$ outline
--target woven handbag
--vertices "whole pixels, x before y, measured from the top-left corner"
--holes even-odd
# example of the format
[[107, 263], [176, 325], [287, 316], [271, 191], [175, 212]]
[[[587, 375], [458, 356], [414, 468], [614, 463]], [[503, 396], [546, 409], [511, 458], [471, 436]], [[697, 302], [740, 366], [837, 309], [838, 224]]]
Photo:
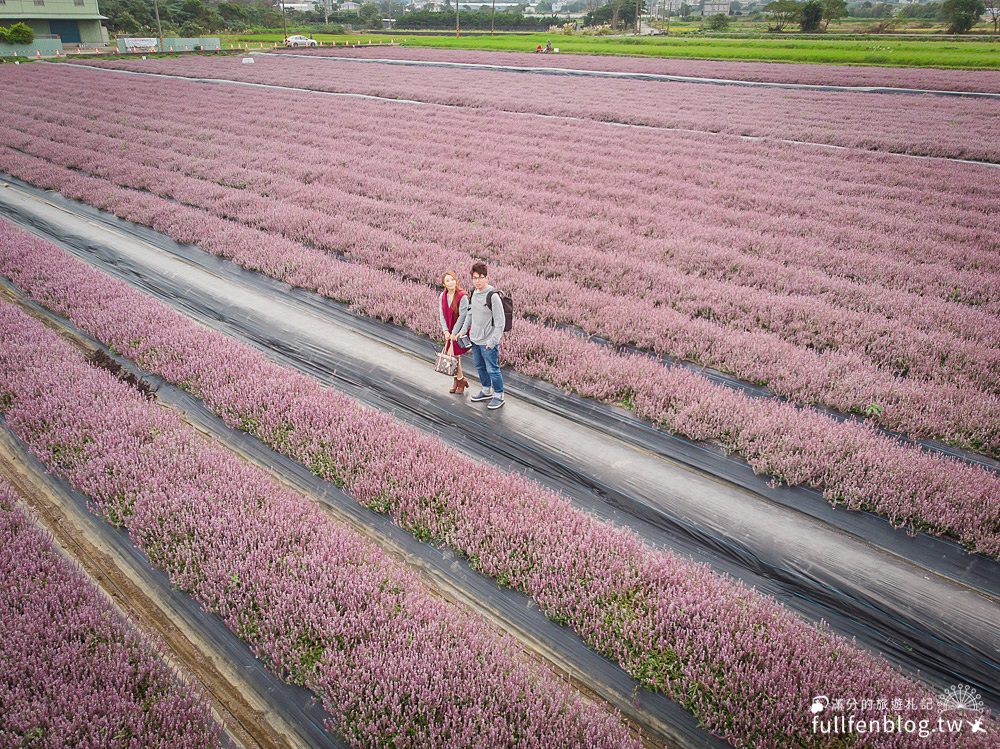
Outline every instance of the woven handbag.
[[452, 345], [452, 341], [449, 340], [442, 351], [437, 354], [435, 366], [435, 371], [450, 377], [454, 377], [458, 371], [459, 359], [448, 352], [453, 350]]

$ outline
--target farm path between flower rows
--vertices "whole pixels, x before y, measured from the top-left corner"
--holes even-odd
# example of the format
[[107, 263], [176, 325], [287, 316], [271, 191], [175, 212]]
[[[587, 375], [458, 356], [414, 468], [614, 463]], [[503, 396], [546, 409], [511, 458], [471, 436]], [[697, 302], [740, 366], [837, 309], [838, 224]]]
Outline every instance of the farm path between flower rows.
[[311, 747], [339, 749], [344, 745], [323, 727], [324, 711], [317, 705], [311, 705], [301, 689], [285, 684], [267, 672], [249, 649], [216, 618], [206, 618], [190, 598], [172, 587], [164, 575], [152, 569], [124, 532], [116, 530], [89, 511], [87, 498], [50, 474], [5, 425], [0, 430], [0, 473], [9, 480], [43, 526], [52, 534], [61, 551], [82, 567], [127, 618], [158, 636], [172, 665], [195, 677], [208, 696], [216, 716], [224, 726], [231, 746], [247, 749], [305, 749]]
[[203, 324], [259, 348], [272, 359], [312, 376], [360, 401], [438, 435], [475, 458], [521, 472], [567, 495], [577, 505], [619, 525], [628, 526], [653, 545], [673, 549], [755, 586], [811, 620], [826, 619], [833, 628], [941, 687], [960, 681], [974, 685], [990, 704], [998, 704], [1000, 638], [994, 624], [1000, 617], [997, 562], [965, 552], [948, 541], [922, 535], [910, 538], [875, 516], [833, 509], [818, 495], [799, 489], [773, 489], [741, 463], [706, 445], [698, 445], [659, 433], [612, 409], [569, 396], [523, 377], [512, 375], [507, 407], [491, 415], [444, 392], [447, 381], [430, 368], [431, 344], [401, 329], [356, 316], [337, 304], [275, 282], [153, 232], [59, 197], [9, 183], [0, 190], [0, 211], [99, 268], [142, 289]]

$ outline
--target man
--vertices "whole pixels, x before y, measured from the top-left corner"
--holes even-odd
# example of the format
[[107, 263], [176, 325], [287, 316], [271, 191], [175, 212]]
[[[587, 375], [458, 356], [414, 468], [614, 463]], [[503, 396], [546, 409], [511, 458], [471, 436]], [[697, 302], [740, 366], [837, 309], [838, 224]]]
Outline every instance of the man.
[[473, 265], [471, 271], [474, 289], [470, 302], [470, 309], [460, 335], [469, 335], [472, 343], [473, 360], [482, 386], [481, 392], [471, 398], [472, 402], [489, 400], [488, 408], [493, 411], [504, 405], [504, 385], [498, 362], [499, 346], [505, 325], [505, 315], [500, 295], [489, 283], [487, 266], [479, 261]]

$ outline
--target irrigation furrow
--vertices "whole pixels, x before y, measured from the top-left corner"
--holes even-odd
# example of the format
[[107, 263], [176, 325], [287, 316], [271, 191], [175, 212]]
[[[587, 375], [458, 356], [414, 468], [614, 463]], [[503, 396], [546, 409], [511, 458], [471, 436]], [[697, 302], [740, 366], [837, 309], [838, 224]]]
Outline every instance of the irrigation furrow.
[[677, 550], [748, 582], [811, 619], [825, 618], [836, 629], [941, 687], [963, 681], [982, 691], [989, 704], [998, 704], [1000, 638], [993, 623], [1000, 617], [1000, 577], [996, 561], [969, 554], [946, 540], [920, 535], [911, 539], [875, 516], [831, 508], [819, 495], [800, 489], [774, 489], [739, 462], [712, 449], [662, 434], [611, 408], [583, 401], [514, 375], [511, 403], [488, 421], [477, 417], [478, 412], [442, 392], [444, 380], [418, 359], [430, 355], [429, 344], [404, 330], [359, 317], [332, 302], [241, 269], [192, 247], [183, 247], [154, 232], [63, 200], [56, 207], [25, 196], [20, 205], [21, 221], [88, 262], [144, 290], [208, 326], [256, 346], [277, 362], [296, 368], [419, 427], [435, 432], [477, 458], [525, 471], [601, 517], [631, 527], [652, 544]]

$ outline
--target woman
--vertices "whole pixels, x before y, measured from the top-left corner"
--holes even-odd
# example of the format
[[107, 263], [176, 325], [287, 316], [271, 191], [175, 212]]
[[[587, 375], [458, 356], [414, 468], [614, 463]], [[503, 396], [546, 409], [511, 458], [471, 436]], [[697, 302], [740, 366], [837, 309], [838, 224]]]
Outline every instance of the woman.
[[439, 319], [446, 343], [451, 342], [451, 354], [459, 358], [458, 367], [450, 393], [462, 394], [469, 384], [463, 375], [460, 356], [469, 351], [457, 344], [458, 333], [462, 328], [469, 310], [470, 299], [467, 293], [460, 287], [457, 274], [453, 271], [447, 271], [442, 278], [442, 285], [444, 289], [441, 295], [439, 307]]

